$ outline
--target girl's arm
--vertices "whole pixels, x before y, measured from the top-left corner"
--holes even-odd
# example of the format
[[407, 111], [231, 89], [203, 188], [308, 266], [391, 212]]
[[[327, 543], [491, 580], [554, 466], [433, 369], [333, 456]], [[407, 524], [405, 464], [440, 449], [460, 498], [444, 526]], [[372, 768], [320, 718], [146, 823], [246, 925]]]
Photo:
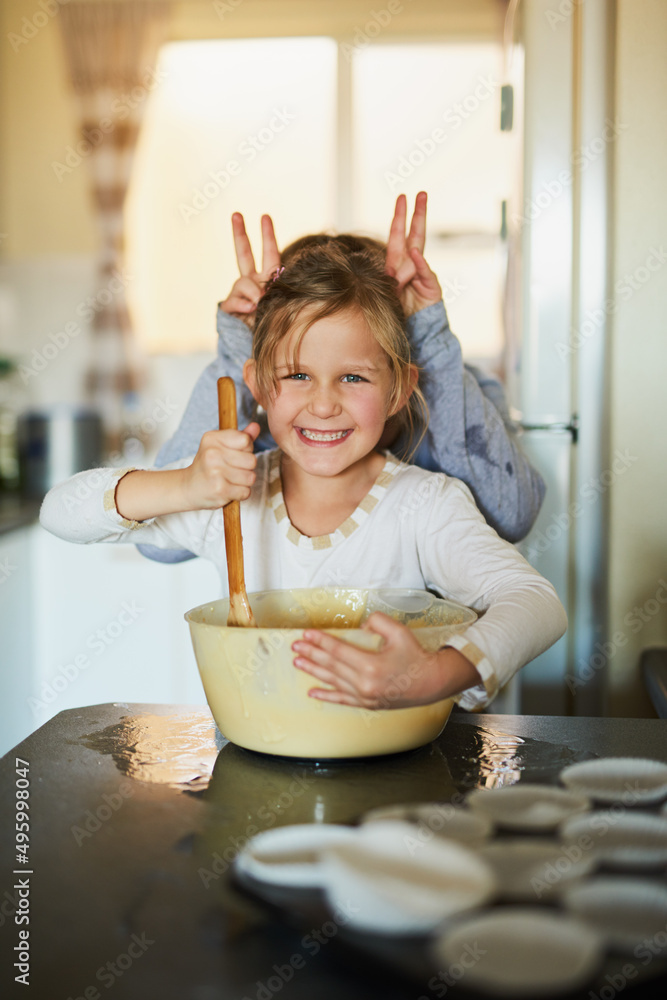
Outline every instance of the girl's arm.
[[210, 516], [208, 512], [201, 512], [202, 516], [174, 514], [157, 519], [133, 520], [123, 516], [116, 506], [116, 497], [119, 484], [133, 475], [140, 475], [140, 470], [101, 468], [81, 472], [50, 490], [43, 501], [40, 513], [40, 524], [49, 532], [66, 541], [82, 544], [105, 543], [147, 543], [154, 547], [168, 549], [187, 545], [193, 552], [199, 552]]
[[502, 540], [484, 519], [474, 503], [467, 487], [457, 480], [435, 477], [441, 484], [424, 503], [424, 510], [415, 514], [419, 558], [427, 587], [443, 593], [483, 614], [464, 633], [452, 636], [446, 645], [456, 648], [473, 662], [484, 684], [468, 691], [458, 700], [465, 709], [477, 709], [487, 704], [518, 670], [543, 652], [561, 637], [567, 628], [567, 616], [553, 586], [528, 563], [514, 546]]
[[459, 478], [469, 486], [486, 518], [504, 539], [515, 542], [525, 537], [537, 517], [545, 492], [544, 482], [517, 444], [515, 428], [511, 425], [502, 386], [463, 364], [459, 343], [450, 330], [438, 281], [423, 256], [426, 233], [427, 195], [420, 191], [416, 199], [414, 212], [407, 235], [407, 201], [403, 194], [397, 198], [387, 246], [387, 271], [396, 278], [401, 301], [407, 318], [407, 330], [413, 350], [413, 361], [422, 371], [422, 386], [429, 409], [429, 423], [425, 437], [413, 460], [415, 464]]
[[177, 468], [161, 470], [99, 469], [80, 473], [49, 491], [42, 505], [40, 521], [46, 529], [66, 540], [85, 543], [101, 541], [143, 541], [163, 547], [197, 539], [187, 530], [195, 521], [182, 515], [218, 510], [232, 500], [244, 500], [249, 496], [255, 479], [256, 457], [253, 452], [253, 440], [259, 429], [256, 423], [243, 430], [211, 431], [204, 435], [194, 460]]
[[434, 471], [442, 471], [465, 482], [470, 488], [479, 507], [489, 523], [508, 541], [516, 542], [524, 538], [534, 524], [545, 493], [544, 481], [520, 448], [514, 428], [509, 419], [502, 389], [495, 380], [484, 378], [481, 373], [464, 365], [459, 342], [450, 330], [444, 303], [440, 302], [423, 309], [408, 319], [408, 331], [413, 351], [413, 360], [422, 370], [422, 386], [429, 409], [429, 424], [415, 462]]
[[410, 506], [412, 516], [402, 529], [412, 531], [426, 587], [484, 614], [463, 633], [450, 636], [444, 649], [435, 654], [423, 651], [408, 628], [380, 615], [372, 615], [366, 626], [383, 637], [384, 644], [378, 652], [350, 651], [349, 645], [322, 632], [310, 630], [306, 642], [298, 644], [296, 665], [330, 686], [332, 690], [314, 689], [311, 696], [363, 707], [406, 707], [452, 696], [467, 710], [483, 709], [520, 668], [551, 646], [564, 632], [568, 624], [565, 612], [552, 585], [532, 568], [512, 545], [502, 540], [482, 517], [464, 483], [435, 475], [423, 490], [414, 469], [406, 479], [407, 497], [420, 497], [420, 507]]

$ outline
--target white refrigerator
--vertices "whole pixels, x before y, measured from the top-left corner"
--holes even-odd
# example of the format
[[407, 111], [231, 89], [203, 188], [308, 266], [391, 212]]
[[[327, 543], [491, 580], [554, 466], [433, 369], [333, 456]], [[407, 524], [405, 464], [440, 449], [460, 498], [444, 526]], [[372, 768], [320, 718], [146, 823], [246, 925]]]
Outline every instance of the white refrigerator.
[[604, 714], [607, 667], [605, 614], [607, 497], [618, 457], [610, 456], [607, 441], [607, 326], [612, 307], [608, 283], [609, 270], [608, 173], [614, 128], [609, 67], [613, 45], [611, 13], [605, 0], [593, 0], [574, 6], [571, 15], [554, 22], [552, 0], [526, 0], [522, 6], [522, 34], [525, 54], [523, 191], [517, 208], [510, 206], [508, 215], [514, 320], [508, 329], [507, 376], [510, 400], [524, 429], [523, 445], [548, 484], [544, 505], [533, 531], [520, 546], [529, 561], [554, 584], [568, 612], [569, 628], [563, 639], [521, 671], [514, 701], [523, 713], [597, 715]]

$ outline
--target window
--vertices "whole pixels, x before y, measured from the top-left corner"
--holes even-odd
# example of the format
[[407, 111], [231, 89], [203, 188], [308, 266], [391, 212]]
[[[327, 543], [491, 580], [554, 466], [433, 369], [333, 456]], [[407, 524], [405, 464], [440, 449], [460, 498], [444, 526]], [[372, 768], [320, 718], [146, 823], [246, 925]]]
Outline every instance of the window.
[[335, 227], [335, 110], [337, 45], [329, 38], [307, 38], [171, 43], [162, 49], [158, 68], [164, 79], [152, 94], [142, 132], [127, 210], [128, 269], [135, 278], [127, 290], [139, 339], [147, 350], [184, 352], [215, 347], [215, 303], [227, 293], [238, 274], [232, 242], [230, 216], [240, 210], [246, 218], [253, 246], [260, 248], [259, 219], [262, 212], [272, 213], [281, 246], [306, 232]]
[[467, 359], [497, 358], [502, 348], [502, 295], [506, 264], [505, 245], [500, 236], [503, 202], [514, 196], [519, 172], [517, 133], [500, 133], [499, 123], [502, 48], [491, 43], [425, 43], [377, 44], [351, 50], [326, 37], [171, 43], [162, 50], [159, 68], [164, 80], [150, 98], [127, 209], [129, 271], [135, 276], [129, 292], [139, 338], [148, 350], [180, 352], [215, 348], [214, 303], [227, 293], [237, 274], [231, 239], [230, 215], [235, 209], [244, 212], [254, 247], [259, 248], [259, 215], [266, 210], [273, 216], [280, 245], [302, 234], [330, 228], [362, 231], [385, 238], [396, 195], [405, 190], [411, 202], [421, 188], [430, 192], [427, 258], [441, 279], [453, 330], [460, 336]]

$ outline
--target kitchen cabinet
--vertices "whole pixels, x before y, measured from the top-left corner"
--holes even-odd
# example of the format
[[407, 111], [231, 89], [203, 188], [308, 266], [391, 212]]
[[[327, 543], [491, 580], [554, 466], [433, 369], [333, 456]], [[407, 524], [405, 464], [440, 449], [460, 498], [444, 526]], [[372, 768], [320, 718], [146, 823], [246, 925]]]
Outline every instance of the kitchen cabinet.
[[73, 545], [48, 534], [37, 523], [28, 527], [1, 537], [0, 564], [8, 565], [7, 577], [0, 585], [0, 619], [3, 637], [2, 672], [0, 679], [0, 753], [6, 750], [61, 710], [103, 702], [151, 701], [201, 704], [205, 699], [183, 614], [192, 607], [219, 596], [220, 580], [211, 564], [198, 560], [176, 565], [157, 564], [142, 557], [131, 545]]

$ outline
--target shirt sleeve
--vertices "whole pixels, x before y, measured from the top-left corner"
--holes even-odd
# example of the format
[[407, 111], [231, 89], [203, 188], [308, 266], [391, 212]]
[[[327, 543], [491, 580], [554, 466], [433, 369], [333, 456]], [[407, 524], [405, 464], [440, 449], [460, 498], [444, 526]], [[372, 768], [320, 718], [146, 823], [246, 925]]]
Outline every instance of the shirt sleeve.
[[477, 611], [480, 616], [465, 632], [452, 637], [446, 644], [455, 647], [476, 666], [483, 683], [456, 697], [461, 707], [471, 710], [483, 709], [520, 668], [550, 647], [567, 629], [567, 616], [553, 586], [524, 559], [514, 546], [500, 538], [480, 514], [465, 483], [443, 476], [435, 476], [433, 486], [424, 495], [423, 529], [418, 531], [418, 546], [423, 575], [428, 587]]
[[[139, 522], [126, 519], [118, 511], [116, 505], [116, 489], [119, 482], [131, 469], [100, 468], [81, 472], [50, 490], [45, 497], [40, 510], [40, 523], [46, 530], [64, 540], [81, 544], [105, 543], [147, 543], [159, 549], [185, 549], [197, 555], [204, 554], [206, 539], [210, 540], [211, 530], [220, 531], [220, 527], [212, 524], [216, 519], [221, 520], [220, 511], [195, 511], [167, 515]], [[173, 464], [173, 468], [183, 467], [191, 462], [189, 458]]]
[[498, 382], [474, 368], [464, 365], [459, 342], [450, 329], [444, 303], [440, 302], [422, 309], [408, 319], [408, 329], [415, 363], [422, 369], [422, 387], [429, 409], [429, 422], [422, 448], [415, 458], [415, 464], [456, 477], [468, 485], [482, 513], [503, 538], [515, 543], [524, 538], [534, 523], [544, 497], [545, 483], [521, 449], [517, 439], [517, 429], [510, 419], [502, 387]]

